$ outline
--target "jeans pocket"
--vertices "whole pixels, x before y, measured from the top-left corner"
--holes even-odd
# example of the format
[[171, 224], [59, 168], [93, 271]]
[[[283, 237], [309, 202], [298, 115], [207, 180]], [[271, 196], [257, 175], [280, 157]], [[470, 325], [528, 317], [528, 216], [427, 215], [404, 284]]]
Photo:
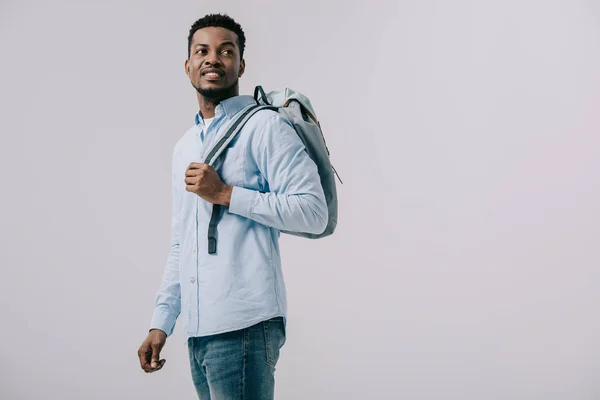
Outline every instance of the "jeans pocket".
[[266, 361], [271, 367], [275, 367], [279, 358], [280, 350], [285, 342], [285, 331], [283, 319], [284, 318], [278, 317], [262, 322], [264, 332]]

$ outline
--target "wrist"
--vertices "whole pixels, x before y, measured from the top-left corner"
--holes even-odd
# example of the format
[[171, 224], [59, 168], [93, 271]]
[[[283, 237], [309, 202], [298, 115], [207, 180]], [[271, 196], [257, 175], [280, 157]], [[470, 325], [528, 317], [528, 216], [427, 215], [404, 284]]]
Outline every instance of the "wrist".
[[231, 199], [232, 192], [233, 190], [233, 186], [226, 185], [225, 184], [223, 189], [219, 194], [217, 198], [217, 204], [218, 204], [229, 207]]
[[168, 335], [167, 336], [166, 332], [161, 329], [155, 328], [153, 328], [149, 330], [149, 333], [157, 332], [160, 335], [167, 337]]

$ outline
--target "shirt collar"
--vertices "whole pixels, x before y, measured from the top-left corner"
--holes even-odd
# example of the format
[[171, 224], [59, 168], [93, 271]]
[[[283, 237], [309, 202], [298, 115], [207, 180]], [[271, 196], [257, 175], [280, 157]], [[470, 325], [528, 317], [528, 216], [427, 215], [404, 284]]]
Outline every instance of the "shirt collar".
[[[220, 102], [215, 108], [215, 119], [220, 118], [224, 114], [226, 118], [230, 118], [243, 108], [251, 104], [256, 102], [253, 96], [247, 95], [239, 95], [231, 97]], [[195, 117], [195, 124], [199, 126], [204, 126], [204, 118], [199, 110]]]

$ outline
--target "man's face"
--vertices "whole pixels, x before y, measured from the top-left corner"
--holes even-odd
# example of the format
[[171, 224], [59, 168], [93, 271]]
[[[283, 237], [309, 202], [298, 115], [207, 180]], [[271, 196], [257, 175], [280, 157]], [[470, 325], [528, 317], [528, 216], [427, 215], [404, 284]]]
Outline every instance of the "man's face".
[[186, 72], [192, 84], [201, 95], [209, 99], [221, 100], [238, 94], [238, 80], [243, 74], [245, 67], [245, 62], [240, 59], [237, 34], [229, 30], [221, 27], [207, 27], [198, 30], [193, 34], [189, 58], [185, 63]]

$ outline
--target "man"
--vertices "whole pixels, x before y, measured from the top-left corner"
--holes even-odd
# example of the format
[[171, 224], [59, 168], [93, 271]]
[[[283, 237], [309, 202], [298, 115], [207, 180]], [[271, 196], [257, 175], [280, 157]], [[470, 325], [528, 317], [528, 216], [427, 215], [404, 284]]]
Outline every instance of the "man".
[[[328, 211], [316, 164], [310, 159], [300, 139], [288, 121], [274, 110], [262, 110], [252, 117], [231, 144], [214, 168], [202, 163], [214, 140], [241, 110], [255, 101], [252, 96], [239, 95], [239, 79], [245, 71], [245, 35], [239, 24], [226, 15], [210, 14], [192, 24], [188, 38], [188, 57], [185, 63], [185, 71], [197, 93], [199, 108], [194, 125], [175, 145], [172, 162], [172, 218], [171, 247], [158, 293], [149, 333], [138, 351], [142, 369], [147, 372], [159, 371], [166, 362], [159, 356], [168, 336], [172, 334], [177, 318], [181, 315], [186, 336], [193, 382], [200, 399], [272, 399], [274, 395], [274, 373], [285, 338], [287, 304], [278, 241], [281, 230], [321, 233], [327, 227]], [[214, 203], [222, 208], [218, 226], [218, 250], [209, 254], [207, 234]]]

